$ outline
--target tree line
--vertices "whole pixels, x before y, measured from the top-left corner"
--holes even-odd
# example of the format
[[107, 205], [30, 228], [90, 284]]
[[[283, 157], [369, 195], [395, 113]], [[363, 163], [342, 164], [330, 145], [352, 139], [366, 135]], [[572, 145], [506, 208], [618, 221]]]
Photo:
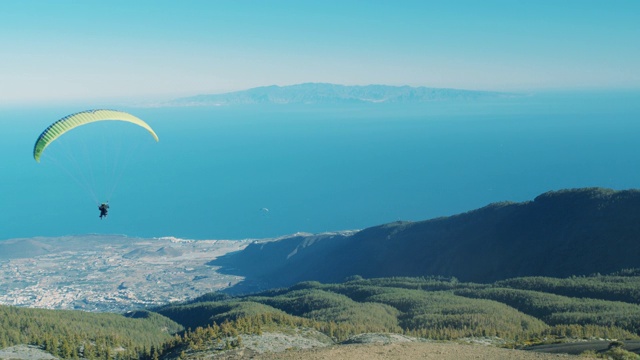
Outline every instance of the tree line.
[[0, 348], [22, 343], [37, 345], [59, 358], [115, 359], [159, 359], [164, 357], [179, 358], [192, 351], [231, 349], [242, 345], [243, 336], [291, 328], [305, 328], [317, 330], [339, 343], [354, 335], [371, 332], [396, 333], [437, 340], [449, 340], [473, 336], [497, 336], [508, 341], [514, 346], [524, 345], [555, 337], [635, 339], [640, 338], [640, 307], [635, 294], [640, 278], [637, 272], [630, 271], [622, 274], [561, 279], [536, 277], [511, 279], [490, 284], [463, 283], [454, 278], [430, 277], [400, 277], [369, 279], [353, 276], [340, 283], [328, 284], [312, 281], [300, 283], [290, 287], [234, 297], [218, 293], [207, 294], [191, 301], [125, 314], [100, 314], [75, 311], [32, 309], [0, 306]]

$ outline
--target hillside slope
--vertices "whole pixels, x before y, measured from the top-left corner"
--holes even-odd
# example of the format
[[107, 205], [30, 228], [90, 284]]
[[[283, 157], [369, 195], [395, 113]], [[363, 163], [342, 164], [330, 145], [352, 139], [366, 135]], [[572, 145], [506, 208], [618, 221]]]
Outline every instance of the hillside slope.
[[418, 276], [440, 275], [456, 277], [462, 281], [487, 282], [522, 276], [548, 276], [561, 277], [615, 272], [627, 268], [640, 267], [640, 190], [617, 191], [599, 188], [586, 188], [550, 192], [540, 195], [532, 201], [520, 203], [507, 202], [492, 204], [477, 210], [453, 216], [417, 222], [397, 222], [370, 228], [351, 234], [334, 234], [292, 237], [273, 242], [251, 244], [243, 251], [220, 258], [210, 264], [222, 266], [221, 272], [245, 276], [247, 280], [236, 288], [235, 292], [290, 285], [300, 281], [313, 280], [327, 282], [340, 281], [349, 276], [360, 275], [365, 277]]

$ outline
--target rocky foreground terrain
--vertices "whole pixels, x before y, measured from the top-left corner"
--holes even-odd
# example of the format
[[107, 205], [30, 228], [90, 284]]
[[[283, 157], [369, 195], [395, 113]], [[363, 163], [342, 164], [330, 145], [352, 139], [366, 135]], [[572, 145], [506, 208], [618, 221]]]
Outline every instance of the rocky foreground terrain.
[[53, 309], [78, 309], [103, 312], [119, 312], [176, 301], [182, 301], [231, 286], [244, 279], [239, 276], [219, 274], [208, 262], [224, 254], [244, 249], [252, 241], [210, 240], [185, 240], [168, 237], [148, 239], [103, 235], [87, 235], [50, 238], [13, 239], [0, 241], [0, 278], [4, 279], [0, 284], [0, 304]]
[[436, 359], [440, 360], [481, 359], [503, 360], [566, 359], [575, 357], [564, 354], [550, 354], [500, 348], [496, 346], [496, 338], [486, 339], [466, 339], [455, 342], [444, 342], [428, 341], [397, 334], [377, 334], [373, 333], [357, 335], [339, 345], [333, 343], [328, 339], [323, 339], [321, 335], [313, 336], [309, 334], [264, 333], [260, 336], [245, 336], [243, 341], [244, 345], [241, 349], [215, 354], [208, 352], [198, 352], [183, 354], [188, 359], [213, 359], [236, 360], [244, 359], [267, 360], [295, 360], [300, 359], [321, 360], [340, 359], [373, 360]]
[[[383, 340], [376, 337], [350, 344], [322, 346], [307, 346], [303, 344], [285, 349], [278, 348], [286, 344], [292, 346], [293, 337], [286, 338], [285, 334], [263, 334], [259, 344], [256, 339], [248, 339], [255, 345], [236, 350], [224, 352], [213, 352], [207, 351], [183, 354], [182, 359], [213, 359], [236, 360], [244, 359], [265, 360], [296, 360], [300, 359], [319, 360], [347, 359], [360, 360], [401, 360], [410, 359], [443, 360], [480, 359], [493, 360], [530, 360], [577, 359], [582, 357], [564, 354], [551, 354], [528, 351], [507, 349], [475, 343], [453, 342], [430, 342], [401, 339]], [[21, 345], [0, 350], [0, 359], [28, 359], [53, 360], [57, 358], [33, 346]]]
[[561, 354], [549, 354], [499, 348], [488, 346], [453, 343], [431, 343], [409, 342], [410, 343], [377, 344], [364, 344], [342, 345], [332, 347], [259, 354], [243, 351], [219, 355], [214, 359], [225, 359], [229, 360], [244, 359], [267, 360], [296, 360], [300, 359], [317, 360], [350, 359], [355, 360], [403, 360], [410, 359], [443, 360], [482, 359], [491, 360], [543, 360], [580, 358], [576, 356]]

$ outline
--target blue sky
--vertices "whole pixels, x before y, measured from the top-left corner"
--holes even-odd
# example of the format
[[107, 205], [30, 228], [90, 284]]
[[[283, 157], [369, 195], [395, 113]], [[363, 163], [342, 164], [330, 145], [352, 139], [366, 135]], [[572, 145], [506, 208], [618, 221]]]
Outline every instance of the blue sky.
[[500, 90], [573, 89], [639, 89], [640, 82], [640, 1], [634, 0], [486, 0], [390, 1], [374, 0], [270, 1], [264, 0], [138, 1], [35, 1], [0, 1], [0, 104], [85, 99], [121, 98], [126, 99], [164, 98], [230, 91], [271, 84], [286, 85], [307, 82], [329, 82], [350, 85], [381, 84]]

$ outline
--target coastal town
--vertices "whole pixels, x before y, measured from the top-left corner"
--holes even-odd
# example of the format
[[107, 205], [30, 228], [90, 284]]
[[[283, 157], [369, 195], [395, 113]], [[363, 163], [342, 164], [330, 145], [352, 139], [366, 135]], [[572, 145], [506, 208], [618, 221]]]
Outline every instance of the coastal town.
[[97, 312], [121, 312], [185, 300], [232, 286], [241, 281], [242, 277], [217, 273], [218, 268], [207, 263], [227, 253], [241, 250], [249, 244], [252, 240], [186, 240], [169, 237], [146, 239], [112, 235], [85, 235], [49, 238], [11, 239], [0, 242], [0, 277], [5, 279], [0, 285], [0, 304], [38, 308], [57, 309], [73, 309]]

